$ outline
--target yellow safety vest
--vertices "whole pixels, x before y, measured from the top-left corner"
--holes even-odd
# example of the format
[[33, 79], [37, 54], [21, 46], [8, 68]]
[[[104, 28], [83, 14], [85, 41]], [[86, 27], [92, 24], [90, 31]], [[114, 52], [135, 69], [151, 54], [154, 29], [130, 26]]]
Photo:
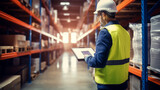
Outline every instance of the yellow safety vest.
[[101, 84], [121, 84], [125, 82], [128, 78], [129, 59], [130, 57], [130, 36], [129, 34], [121, 25], [117, 24], [111, 24], [113, 25], [109, 25], [103, 28], [106, 28], [110, 34], [112, 39], [112, 44], [111, 48], [109, 52], [108, 59], [106, 63], [106, 66], [103, 68], [95, 68], [95, 79], [96, 83]]

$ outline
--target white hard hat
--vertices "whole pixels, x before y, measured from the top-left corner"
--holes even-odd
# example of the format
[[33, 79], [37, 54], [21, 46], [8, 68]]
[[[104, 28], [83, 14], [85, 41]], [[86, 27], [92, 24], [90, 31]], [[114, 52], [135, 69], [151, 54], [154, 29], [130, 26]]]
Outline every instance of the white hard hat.
[[96, 11], [93, 13], [96, 14], [99, 12], [97, 11], [103, 11], [101, 10], [108, 11], [109, 13], [113, 13], [117, 12], [117, 10], [115, 2], [112, 0], [100, 0], [97, 5]]

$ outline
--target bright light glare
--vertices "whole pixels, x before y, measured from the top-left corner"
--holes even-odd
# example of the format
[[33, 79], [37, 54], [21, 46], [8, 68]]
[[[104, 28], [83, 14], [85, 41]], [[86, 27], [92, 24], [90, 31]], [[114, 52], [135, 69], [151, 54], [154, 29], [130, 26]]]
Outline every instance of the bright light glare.
[[71, 32], [71, 29], [69, 28], [68, 27], [68, 31]]
[[69, 41], [69, 36], [68, 32], [64, 32], [63, 35], [63, 43], [68, 43]]
[[64, 13], [64, 16], [69, 16], [71, 14], [69, 13]]
[[36, 3], [35, 8], [39, 8], [39, 4], [38, 6]]
[[77, 41], [76, 37], [77, 33], [73, 32], [71, 34], [71, 43], [76, 43]]
[[70, 5], [70, 2], [60, 2], [60, 5]]
[[57, 43], [61, 42], [59, 41], [60, 37], [59, 33], [58, 32], [57, 35], [57, 39], [58, 37]]
[[64, 11], [67, 11], [68, 9], [67, 5], [66, 7], [65, 5], [63, 8]]
[[75, 18], [80, 19], [80, 17], [78, 16]]
[[66, 53], [63, 55], [62, 62], [62, 73], [68, 73], [69, 71], [69, 58], [67, 54]]
[[71, 21], [72, 20], [68, 19], [67, 22], [70, 23]]

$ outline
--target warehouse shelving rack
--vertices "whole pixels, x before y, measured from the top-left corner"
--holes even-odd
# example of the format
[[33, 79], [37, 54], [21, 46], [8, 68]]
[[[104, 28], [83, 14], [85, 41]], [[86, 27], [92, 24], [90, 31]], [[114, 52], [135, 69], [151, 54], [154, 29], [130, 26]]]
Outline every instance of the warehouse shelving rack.
[[[49, 15], [50, 21], [51, 19], [50, 24], [54, 26], [54, 27], [57, 31], [59, 34], [60, 32], [59, 28], [58, 27], [56, 23], [55, 25], [54, 18], [53, 19], [50, 13], [50, 7], [47, 7], [44, 1], [45, 0], [42, 0], [42, 3], [46, 10], [48, 15]], [[50, 1], [49, 0], [49, 2], [50, 2]], [[60, 34], [60, 35], [61, 35], [62, 34]]]
[[37, 17], [28, 9], [17, 0], [11, 0], [14, 4], [18, 6], [26, 12], [31, 16], [37, 20], [39, 22], [41, 22], [41, 20]]
[[3, 54], [0, 56], [0, 60], [4, 60], [13, 58], [23, 56], [30, 55], [38, 53], [46, 52], [56, 50], [62, 49], [60, 48], [56, 47], [58, 48], [47, 49], [35, 50], [33, 50], [25, 52], [24, 52], [19, 53], [15, 52]]
[[[0, 17], [4, 19], [5, 20], [9, 21], [25, 28], [29, 31], [29, 39], [31, 43], [32, 41], [32, 31], [36, 32], [36, 33], [40, 34], [39, 40], [40, 46], [39, 44], [39, 49], [37, 50], [32, 50], [25, 52], [17, 52], [5, 53], [1, 55], [0, 56], [0, 60], [5, 60], [17, 57], [29, 55], [29, 71], [28, 82], [31, 83], [31, 55], [34, 54], [39, 53], [39, 55], [40, 61], [41, 62], [41, 53], [44, 52], [48, 52], [56, 50], [61, 50], [64, 48], [62, 47], [58, 47], [45, 49], [41, 49], [41, 43], [42, 35], [43, 35], [49, 38], [52, 38], [61, 42], [60, 44], [62, 44], [62, 40], [58, 38], [57, 37], [50, 34], [42, 31], [40, 29], [34, 28], [35, 27], [31, 26], [32, 20], [32, 16], [37, 22], [41, 23], [41, 19], [40, 19], [31, 12], [31, 10], [30, 10], [23, 5], [17, 0], [10, 0], [9, 4], [10, 3], [11, 3], [15, 5], [17, 5], [17, 7], [18, 7], [26, 13], [30, 14], [29, 15], [29, 24], [28, 24], [25, 22], [19, 19], [0, 10]], [[58, 26], [54, 23], [53, 19], [50, 14], [49, 10], [45, 4], [44, 5], [44, 0], [40, 0], [40, 10], [39, 12], [41, 16], [41, 9], [42, 3], [43, 5], [46, 9], [50, 18], [51, 18], [51, 25], [53, 25], [59, 34], [61, 32], [58, 30]], [[29, 0], [31, 7], [32, 5], [32, 0]], [[40, 62], [39, 64], [40, 68], [39, 69], [41, 68], [41, 64]], [[41, 71], [40, 69], [39, 71]]]
[[[148, 75], [147, 66], [148, 64], [147, 60], [148, 62], [148, 40], [147, 36], [148, 32], [147, 29], [147, 22], [149, 18], [150, 20], [150, 15], [153, 14], [151, 15], [155, 14], [154, 15], [158, 14], [160, 9], [156, 10], [154, 9], [158, 8], [159, 4], [160, 4], [160, 0], [158, 0], [156, 4], [147, 12], [147, 0], [141, 0], [141, 5], [142, 11], [141, 9], [142, 14], [141, 17], [137, 17], [129, 21], [135, 22], [141, 19], [142, 17], [142, 70], [136, 68], [131, 66], [129, 66], [129, 72], [137, 76], [142, 77], [142, 90], [147, 90], [148, 84], [147, 85], [148, 81], [148, 80], [158, 85], [160, 85], [160, 80], [149, 76]], [[79, 41], [88, 35], [92, 32], [96, 30], [95, 34], [95, 36], [97, 32], [97, 28], [101, 27], [99, 22], [96, 26], [92, 27], [92, 29], [87, 30], [83, 35], [79, 36], [80, 37], [76, 40]], [[135, 1], [136, 0], [126, 0], [122, 1], [118, 6], [117, 4], [117, 8], [118, 12], [122, 9], [124, 8], [131, 3]], [[87, 16], [83, 16], [84, 20], [86, 17]], [[95, 2], [96, 4], [97, 6], [97, 2]], [[90, 8], [89, 8], [87, 12], [88, 12]], [[96, 39], [96, 36], [95, 37]]]

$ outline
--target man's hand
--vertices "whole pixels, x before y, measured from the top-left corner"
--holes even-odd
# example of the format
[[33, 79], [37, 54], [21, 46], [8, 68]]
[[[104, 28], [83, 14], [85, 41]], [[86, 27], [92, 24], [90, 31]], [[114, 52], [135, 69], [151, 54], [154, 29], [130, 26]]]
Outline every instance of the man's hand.
[[85, 58], [87, 57], [91, 55], [84, 55], [84, 59]]
[[86, 63], [87, 62], [87, 58], [91, 55], [84, 55], [84, 59]]

